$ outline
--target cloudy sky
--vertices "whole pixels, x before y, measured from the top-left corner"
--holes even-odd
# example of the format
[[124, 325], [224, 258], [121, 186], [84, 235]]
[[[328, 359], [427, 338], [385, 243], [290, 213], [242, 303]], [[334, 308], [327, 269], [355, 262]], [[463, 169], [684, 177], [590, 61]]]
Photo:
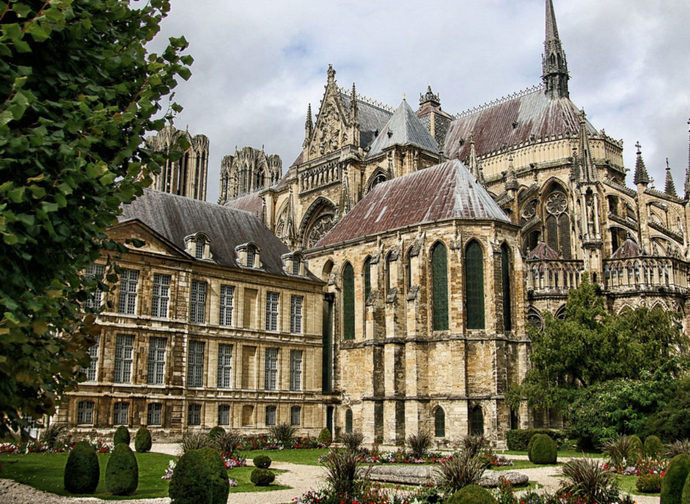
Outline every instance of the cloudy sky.
[[[221, 157], [246, 144], [281, 156], [284, 172], [301, 150], [307, 104], [311, 103], [315, 113], [323, 92], [329, 62], [335, 67], [337, 83], [348, 88], [355, 82], [359, 93], [397, 107], [405, 92], [413, 106], [428, 83], [440, 95], [443, 109], [453, 114], [539, 83], [544, 34], [544, 0], [381, 0], [377, 1], [295, 0], [173, 0], [172, 12], [164, 22], [161, 36], [184, 35], [190, 43], [189, 52], [194, 58], [192, 79], [177, 86], [176, 100], [185, 108], [175, 121], [177, 127], [210, 137], [208, 201], [217, 201]], [[690, 4], [685, 0], [554, 0], [560, 34], [569, 63], [571, 97], [596, 127], [625, 142], [625, 167], [634, 169], [635, 143], [639, 139], [650, 175], [663, 188], [665, 160], [668, 156], [679, 193], [682, 189], [688, 158], [688, 120], [690, 113]]]

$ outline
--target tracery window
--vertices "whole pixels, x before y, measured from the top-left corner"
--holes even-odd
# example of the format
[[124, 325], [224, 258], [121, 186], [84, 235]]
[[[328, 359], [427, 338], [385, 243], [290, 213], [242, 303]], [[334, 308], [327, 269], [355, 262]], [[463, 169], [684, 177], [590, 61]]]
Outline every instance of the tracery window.
[[570, 228], [570, 220], [567, 213], [568, 207], [566, 195], [560, 191], [553, 191], [546, 200], [546, 241], [549, 246], [560, 253], [566, 259], [571, 259]]
[[483, 252], [478, 242], [474, 240], [467, 245], [465, 253], [465, 288], [466, 310], [466, 327], [469, 329], [485, 329], [484, 298]]
[[363, 270], [364, 282], [364, 295], [365, 303], [368, 298], [371, 291], [371, 258], [367, 257], [364, 262]]
[[510, 331], [512, 327], [511, 298], [510, 271], [510, 253], [507, 245], [503, 244], [501, 248], [501, 261], [502, 283], [503, 326], [505, 331]]

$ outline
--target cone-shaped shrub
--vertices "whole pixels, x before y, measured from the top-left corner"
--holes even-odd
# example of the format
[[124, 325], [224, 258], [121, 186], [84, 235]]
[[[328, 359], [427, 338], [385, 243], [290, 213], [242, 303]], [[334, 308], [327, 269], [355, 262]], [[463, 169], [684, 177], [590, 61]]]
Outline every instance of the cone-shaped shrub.
[[270, 470], [261, 468], [257, 468], [252, 471], [250, 478], [252, 482], [257, 486], [267, 486], [271, 484], [275, 479], [275, 475]]
[[497, 501], [487, 490], [480, 486], [476, 485], [468, 485], [455, 493], [447, 502], [447, 504], [497, 504]]
[[76, 444], [70, 453], [64, 471], [64, 484], [65, 490], [71, 493], [84, 494], [89, 494], [94, 493], [98, 485], [100, 470], [98, 459], [95, 449], [88, 443], [83, 441]]
[[115, 447], [108, 461], [106, 468], [106, 487], [108, 491], [114, 495], [132, 495], [138, 486], [138, 465], [134, 454], [127, 444], [123, 443], [118, 443]]
[[664, 504], [681, 504], [683, 491], [690, 468], [690, 455], [682, 454], [674, 457], [671, 461], [667, 470], [666, 474], [662, 480], [661, 491], [661, 497], [660, 502]]
[[151, 448], [152, 444], [152, 440], [150, 432], [146, 427], [140, 427], [135, 436], [135, 441], [134, 443], [136, 452], [142, 453], [149, 452]]
[[653, 458], [658, 458], [662, 456], [664, 449], [663, 443], [660, 438], [654, 435], [650, 435], [645, 439], [644, 444], [644, 451], [646, 456]]
[[222, 459], [216, 451], [209, 447], [187, 451], [180, 459], [175, 468], [170, 482], [169, 493], [173, 504], [196, 504], [200, 502], [214, 504], [226, 504], [229, 491], [228, 475]]
[[272, 461], [270, 457], [265, 455], [257, 455], [253, 460], [254, 467], [266, 469], [270, 467]]
[[552, 464], [556, 463], [557, 457], [557, 445], [547, 434], [535, 434], [530, 441], [530, 447], [528, 455], [530, 461], [536, 464]]
[[124, 426], [119, 426], [116, 430], [114, 434], [113, 441], [115, 445], [122, 443], [129, 445], [130, 441], [130, 435], [128, 429]]

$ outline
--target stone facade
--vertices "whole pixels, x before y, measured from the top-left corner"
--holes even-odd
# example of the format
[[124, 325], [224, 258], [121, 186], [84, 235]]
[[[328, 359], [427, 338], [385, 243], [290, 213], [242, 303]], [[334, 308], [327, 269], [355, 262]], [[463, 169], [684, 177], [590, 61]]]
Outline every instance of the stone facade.
[[[302, 434], [316, 436], [324, 424], [325, 410], [322, 399], [322, 283], [311, 277], [303, 262], [288, 252], [280, 263], [290, 274], [275, 274], [269, 265], [276, 260], [276, 252], [257, 246], [254, 267], [230, 266], [222, 257], [217, 237], [199, 220], [204, 232], [176, 246], [170, 233], [166, 238], [131, 214], [109, 230], [109, 236], [121, 242], [136, 237], [145, 245], [111, 257], [125, 272], [112, 292], [102, 294], [103, 312], [98, 317], [98, 342], [92, 349], [92, 367], [86, 372], [89, 379], [68, 395], [66, 403], [60, 408], [56, 419], [84, 432], [112, 428], [118, 424], [150, 427], [156, 439], [180, 437], [188, 428], [207, 430], [216, 425], [257, 433], [265, 432], [270, 424], [293, 423]], [[89, 415], [80, 414], [80, 404], [91, 403]], [[203, 240], [199, 258], [195, 256], [195, 240]], [[146, 207], [156, 209], [160, 200], [169, 201], [170, 197], [160, 198]], [[136, 201], [152, 199], [153, 191], [148, 191]], [[144, 220], [146, 213], [140, 205], [135, 214]], [[241, 252], [238, 248], [237, 262], [246, 261]], [[212, 205], [224, 213], [236, 212]], [[136, 272], [133, 284], [129, 272]]]
[[206, 200], [209, 147], [209, 139], [204, 135], [191, 136], [188, 131], [178, 130], [172, 126], [166, 126], [156, 136], [147, 138], [148, 145], [154, 150], [167, 152], [180, 136], [185, 136], [189, 146], [178, 161], [167, 161], [158, 174], [154, 175], [151, 187], [164, 192], [202, 200]]
[[264, 151], [249, 147], [245, 147], [240, 150], [235, 149], [235, 154], [224, 156], [221, 163], [221, 182], [219, 199], [218, 204], [224, 204], [233, 199], [250, 193], [264, 189], [277, 183], [282, 175], [282, 162], [278, 155], [267, 155]]

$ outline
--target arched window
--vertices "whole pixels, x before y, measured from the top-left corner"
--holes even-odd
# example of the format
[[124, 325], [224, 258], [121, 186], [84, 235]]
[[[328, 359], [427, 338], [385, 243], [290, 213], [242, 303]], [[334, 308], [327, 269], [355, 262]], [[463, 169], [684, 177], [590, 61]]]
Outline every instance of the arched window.
[[411, 266], [412, 262], [412, 258], [411, 254], [413, 249], [410, 247], [407, 252], [405, 258], [405, 265], [406, 287], [407, 291], [411, 290], [412, 284], [412, 268]]
[[476, 405], [472, 409], [470, 415], [470, 435], [475, 436], [481, 436], [484, 434], [483, 415], [481, 406]]
[[510, 331], [512, 327], [511, 300], [510, 271], [510, 253], [507, 245], [504, 243], [501, 248], [502, 283], [503, 325], [505, 331]]
[[466, 327], [469, 329], [482, 329], [485, 327], [484, 306], [484, 288], [483, 265], [483, 253], [481, 247], [478, 242], [473, 240], [468, 244], [465, 254], [465, 269]]
[[431, 260], [432, 264], [432, 288], [433, 330], [447, 330], [449, 326], [448, 323], [448, 303], [447, 280], [447, 251], [444, 243], [438, 243], [433, 247]]
[[343, 272], [343, 339], [354, 339], [354, 315], [354, 271], [350, 263], [346, 263]]
[[345, 412], [345, 432], [348, 433], [352, 433], [353, 431], [353, 417], [352, 410], [348, 408]]
[[445, 437], [445, 413], [442, 407], [439, 407], [435, 410], [434, 417], [435, 437]]
[[365, 303], [368, 298], [371, 291], [371, 258], [367, 257], [364, 262], [363, 270], [364, 282], [364, 297]]
[[546, 212], [546, 243], [553, 249], [562, 254], [563, 258], [567, 259], [571, 259], [570, 226], [570, 222], [568, 214], [568, 204], [566, 195], [557, 189], [561, 188], [556, 185], [556, 189], [547, 197], [545, 206]]
[[385, 271], [386, 277], [386, 294], [390, 293], [391, 285], [391, 278], [392, 256], [392, 252], [389, 252], [386, 257], [386, 273]]

